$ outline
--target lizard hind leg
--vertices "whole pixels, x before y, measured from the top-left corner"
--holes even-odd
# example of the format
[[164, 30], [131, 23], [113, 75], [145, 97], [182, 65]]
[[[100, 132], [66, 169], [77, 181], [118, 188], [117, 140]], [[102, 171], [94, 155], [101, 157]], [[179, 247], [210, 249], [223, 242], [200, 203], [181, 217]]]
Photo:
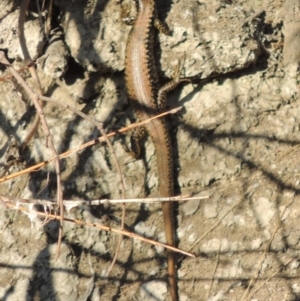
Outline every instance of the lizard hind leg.
[[146, 132], [146, 131], [145, 127], [141, 126], [136, 128], [135, 128], [131, 136], [131, 151], [129, 152], [132, 157], [137, 158], [140, 156], [141, 150], [140, 143], [141, 139], [145, 136]]
[[160, 32], [166, 35], [171, 35], [171, 31], [165, 23], [160, 20], [156, 17], [154, 21], [154, 25], [158, 30]]

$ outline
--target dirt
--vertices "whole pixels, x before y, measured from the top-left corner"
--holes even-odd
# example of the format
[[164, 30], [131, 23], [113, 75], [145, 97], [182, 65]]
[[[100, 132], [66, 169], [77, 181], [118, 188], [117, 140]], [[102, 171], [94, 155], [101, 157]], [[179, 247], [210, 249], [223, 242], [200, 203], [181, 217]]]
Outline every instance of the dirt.
[[[175, 189], [176, 195], [194, 195], [200, 199], [176, 204], [176, 223], [178, 247], [195, 254], [196, 259], [178, 255], [179, 300], [248, 300], [300, 300], [300, 232], [298, 228], [299, 208], [300, 150], [298, 145], [300, 104], [299, 93], [299, 0], [275, 1], [205, 1], [179, 0], [158, 2], [158, 17], [166, 23], [173, 33], [169, 36], [157, 33], [155, 40], [155, 55], [161, 83], [168, 83], [180, 65], [181, 75], [195, 77], [192, 83], [182, 85], [168, 95], [168, 108], [183, 107], [179, 112], [168, 117], [173, 148]], [[123, 239], [118, 258], [111, 272], [107, 272], [117, 248], [118, 234], [83, 225], [65, 222], [63, 240], [59, 257], [56, 261], [58, 222], [37, 216], [34, 210], [49, 211], [49, 206], [33, 206], [18, 202], [14, 211], [1, 202], [0, 219], [0, 300], [170, 300], [166, 279], [166, 254], [164, 249], [130, 238]], [[107, 132], [117, 130], [135, 121], [133, 110], [127, 100], [124, 78], [124, 56], [127, 37], [131, 27], [125, 24], [123, 18], [136, 16], [136, 8], [132, 0], [54, 1], [50, 29], [47, 22], [50, 1], [46, 1], [40, 15], [35, 1], [30, 1], [25, 30], [27, 46], [36, 66], [45, 95], [72, 106], [105, 125]], [[30, 130], [36, 113], [31, 100], [18, 83], [9, 76], [4, 66], [0, 65], [0, 129], [2, 137], [0, 144], [1, 168], [11, 164], [7, 175], [51, 158], [54, 154], [47, 146], [42, 125], [22, 155], [14, 146], [22, 143]], [[122, 195], [119, 176], [112, 151], [104, 143], [85, 148], [61, 160], [63, 193], [66, 200], [120, 199]], [[159, 196], [155, 151], [150, 138], [143, 139], [145, 145], [141, 160], [133, 160], [128, 151], [130, 135], [118, 134], [111, 141], [125, 180], [126, 198]], [[93, 124], [60, 105], [46, 102], [44, 106], [45, 116], [59, 154], [101, 136]], [[55, 169], [53, 162], [35, 171], [1, 183], [0, 190], [2, 196], [35, 200], [54, 200], [57, 192]], [[25, 66], [18, 38], [19, 1], [4, 0], [0, 4], [0, 50], [4, 50], [14, 68], [19, 69]], [[128, 203], [126, 207], [125, 229], [164, 242], [161, 204]], [[121, 205], [81, 206], [67, 206], [66, 217], [119, 229], [121, 220]], [[36, 86], [26, 68], [20, 73], [30, 87]], [[28, 208], [29, 213], [19, 212], [20, 207]]]

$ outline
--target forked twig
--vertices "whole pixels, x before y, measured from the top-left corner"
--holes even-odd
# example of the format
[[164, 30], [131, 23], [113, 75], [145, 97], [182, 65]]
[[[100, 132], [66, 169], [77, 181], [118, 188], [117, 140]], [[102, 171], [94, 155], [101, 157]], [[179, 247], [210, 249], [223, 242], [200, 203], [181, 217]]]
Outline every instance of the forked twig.
[[44, 114], [42, 107], [39, 102], [37, 95], [31, 89], [25, 81], [19, 74], [11, 65], [6, 58], [4, 52], [0, 50], [0, 63], [6, 66], [17, 81], [24, 89], [33, 102], [40, 117], [43, 128], [46, 138], [46, 147], [48, 143], [54, 155], [53, 160], [55, 163], [56, 174], [57, 184], [57, 201], [60, 208], [60, 226], [58, 242], [58, 246], [56, 258], [57, 258], [59, 254], [59, 250], [62, 238], [62, 228], [63, 222], [64, 208], [62, 202], [63, 197], [62, 196], [61, 177], [60, 172], [60, 168], [59, 157], [56, 151], [51, 133], [46, 120]]
[[[125, 187], [123, 178], [121, 170], [117, 160], [116, 155], [108, 138], [116, 134], [117, 133], [113, 133], [106, 135], [103, 129], [101, 124], [96, 121], [80, 111], [77, 110], [71, 106], [65, 104], [59, 101], [40, 95], [36, 94], [32, 91], [27, 91], [32, 97], [46, 101], [52, 102], [60, 105], [70, 110], [88, 120], [97, 126], [97, 127], [103, 136], [98, 140], [106, 141], [108, 144], [113, 155], [115, 159], [115, 163], [119, 172], [121, 185], [122, 185], [122, 195], [125, 200]], [[45, 161], [25, 170], [6, 177], [0, 179], [0, 182], [2, 182], [30, 171], [36, 170], [55, 160], [57, 160], [67, 156], [73, 153], [69, 151], [59, 156], [57, 154], [49, 160]], [[132, 125], [118, 132], [123, 132], [130, 129], [135, 127], [146, 123], [156, 118], [164, 116], [170, 113], [174, 113], [181, 109], [181, 107], [164, 113], [134, 125]], [[120, 250], [120, 246], [122, 241], [122, 236], [120, 236], [116, 252], [113, 260], [108, 270], [108, 274], [110, 272], [117, 258], [118, 254], [118, 250]], [[125, 204], [123, 204], [121, 229], [124, 230], [125, 216]], [[96, 139], [94, 141], [86, 144], [76, 149], [74, 152], [96, 143]], [[61, 201], [59, 202], [61, 208], [59, 212], [63, 212], [63, 208], [62, 195], [61, 196]], [[62, 228], [60, 228], [60, 232], [59, 239], [61, 243], [62, 232]], [[21, 78], [21, 75], [15, 79]], [[15, 76], [16, 70], [15, 73], [11, 72]]]
[[[43, 92], [41, 86], [40, 81], [35, 68], [35, 64], [32, 59], [30, 55], [27, 47], [25, 35], [24, 30], [24, 26], [26, 18], [26, 13], [29, 2], [29, 0], [24, 0], [22, 4], [21, 5], [18, 26], [18, 32], [19, 40], [23, 55], [26, 66], [28, 66], [29, 71], [34, 81], [38, 94], [43, 94]], [[40, 121], [40, 114], [37, 112], [34, 119], [32, 127], [24, 141], [21, 146], [22, 150], [23, 151], [26, 147], [36, 132]], [[43, 102], [41, 102], [39, 106], [43, 107]]]
[[[32, 128], [24, 142], [21, 148], [24, 150], [31, 139], [36, 132], [40, 121], [41, 121], [44, 130], [48, 141], [46, 141], [46, 147], [48, 142], [53, 153], [55, 157], [55, 163], [57, 186], [57, 202], [60, 208], [60, 225], [58, 239], [58, 246], [56, 256], [56, 261], [59, 255], [60, 246], [62, 241], [63, 229], [63, 225], [64, 207], [62, 203], [63, 196], [62, 190], [60, 168], [59, 158], [54, 145], [52, 136], [51, 134], [44, 115], [42, 107], [43, 107], [43, 102], [38, 99], [27, 84], [17, 72], [13, 68], [10, 64], [8, 67], [20, 85], [25, 89], [32, 100], [34, 104], [37, 111], [33, 124]], [[35, 66], [31, 58], [27, 47], [26, 40], [24, 32], [24, 26], [26, 17], [26, 13], [28, 6], [30, 0], [24, 0], [21, 6], [19, 18], [18, 31], [19, 39], [22, 50], [24, 57], [25, 63], [28, 65], [32, 65], [28, 68], [34, 81], [38, 92], [41, 96], [43, 93], [39, 78], [36, 71]], [[8, 63], [7, 59], [5, 63]]]

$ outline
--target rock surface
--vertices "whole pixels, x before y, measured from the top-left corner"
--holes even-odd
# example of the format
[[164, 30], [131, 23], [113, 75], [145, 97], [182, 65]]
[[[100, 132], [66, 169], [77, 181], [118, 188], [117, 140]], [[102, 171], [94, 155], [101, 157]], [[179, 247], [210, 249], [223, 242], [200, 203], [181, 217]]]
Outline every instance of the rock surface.
[[[162, 84], [171, 79], [179, 64], [182, 75], [195, 77], [192, 83], [180, 86], [168, 96], [168, 108], [184, 106], [180, 112], [168, 118], [173, 147], [176, 194], [200, 196], [209, 195], [208, 199], [178, 204], [176, 210], [177, 234], [180, 248], [194, 252], [197, 259], [183, 258], [178, 268], [180, 300], [300, 300], [299, 280], [300, 232], [298, 228], [300, 211], [299, 198], [300, 151], [298, 145], [300, 105], [298, 81], [299, 45], [298, 25], [300, 4], [297, 0], [225, 1], [209, 1], [179, 0], [175, 1], [158, 1], [158, 16], [168, 24], [173, 35], [156, 34], [155, 55]], [[65, 222], [60, 257], [55, 261], [58, 230], [58, 222], [38, 218], [32, 207], [25, 205], [30, 214], [7, 208], [1, 201], [0, 220], [0, 300], [13, 300], [170, 300], [166, 284], [166, 255], [162, 247], [153, 247], [138, 240], [125, 238], [121, 244], [119, 257], [108, 277], [107, 272], [116, 250], [118, 235], [91, 227]], [[61, 1], [54, 1], [50, 30], [47, 34], [47, 15], [50, 7], [42, 7], [41, 20], [35, 1], [30, 1], [25, 28], [26, 39], [30, 54], [35, 61], [44, 94], [72, 106], [107, 126], [109, 131], [117, 130], [135, 120], [133, 111], [128, 103], [124, 83], [124, 54], [130, 26], [124, 25], [123, 18], [136, 16], [136, 9], [133, 0]], [[2, 172], [9, 163], [10, 174], [52, 157], [53, 153], [45, 144], [45, 135], [41, 126], [23, 154], [11, 153], [13, 142], [22, 143], [30, 130], [35, 114], [31, 101], [14, 79], [10, 77], [4, 67], [0, 64], [0, 129], [1, 133], [0, 152]], [[121, 198], [120, 178], [112, 154], [106, 145], [98, 143], [61, 160], [64, 200]], [[125, 178], [126, 198], [158, 195], [158, 186], [155, 150], [150, 138], [146, 139], [142, 160], [133, 160], [127, 151], [128, 136], [119, 135], [110, 139]], [[58, 154], [74, 148], [99, 136], [99, 130], [87, 120], [56, 104], [45, 103], [44, 111]], [[56, 178], [54, 166], [50, 164], [43, 169], [0, 183], [0, 195], [31, 199], [54, 199], [56, 195]], [[0, 45], [16, 69], [24, 67], [17, 32], [20, 1], [3, 0], [0, 4]], [[165, 241], [160, 204], [126, 204], [126, 228], [159, 241]], [[68, 206], [66, 217], [120, 228], [121, 206], [95, 206], [81, 205], [76, 207]], [[31, 88], [35, 85], [26, 67], [20, 73]], [[38, 205], [39, 211], [50, 210]]]

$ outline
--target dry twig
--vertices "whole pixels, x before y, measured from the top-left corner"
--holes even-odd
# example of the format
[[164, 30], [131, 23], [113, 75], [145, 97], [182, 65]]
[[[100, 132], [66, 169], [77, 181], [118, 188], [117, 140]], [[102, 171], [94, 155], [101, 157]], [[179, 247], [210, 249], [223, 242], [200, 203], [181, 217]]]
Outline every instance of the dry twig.
[[[130, 130], [134, 128], [145, 124], [149, 122], [154, 119], [178, 112], [182, 107], [177, 108], [173, 109], [155, 116], [143, 121], [136, 123], [132, 124], [117, 131], [107, 134], [107, 137], [112, 137], [120, 133], [123, 133]], [[35, 165], [18, 172], [8, 175], [0, 179], [0, 183], [17, 177], [31, 172], [36, 171], [50, 163], [56, 159], [56, 155], [47, 160], [36, 164]], [[100, 142], [104, 142], [106, 138], [102, 137], [98, 138], [85, 143], [63, 153], [58, 156], [60, 160], [61, 159], [66, 158], [75, 153], [86, 148], [94, 145]], [[67, 105], [66, 106], [70, 109], [75, 112], [77, 110]], [[42, 96], [36, 95], [38, 97], [46, 98]], [[1, 52], [0, 54], [0, 64], [1, 62]], [[81, 114], [86, 115], [80, 111], [80, 117]], [[87, 116], [89, 118], [90, 122], [92, 119]]]
[[[131, 232], [123, 230], [112, 228], [111, 227], [99, 224], [86, 222], [84, 221], [68, 218], [64, 217], [64, 221], [70, 222], [74, 223], [78, 225], [92, 227], [106, 231], [117, 233], [126, 236], [146, 242], [154, 245], [158, 247], [162, 247], [174, 251], [172, 252], [177, 252], [190, 257], [195, 258], [195, 255], [191, 253], [159, 242], [143, 237]], [[41, 217], [47, 218], [53, 220], [60, 220], [61, 218], [60, 216], [53, 214], [43, 212], [35, 211], [33, 212], [23, 207], [19, 206], [16, 207], [14, 204], [12, 204], [5, 202], [6, 206], [12, 209], [14, 209], [18, 210], [27, 214], [34, 214]], [[3, 200], [1, 197], [1, 201]]]
[[[59, 158], [54, 145], [53, 140], [42, 109], [43, 105], [35, 95], [24, 80], [22, 78], [13, 68], [6, 59], [7, 66], [10, 70], [10, 71], [18, 82], [26, 91], [32, 100], [36, 108], [37, 112], [32, 128], [24, 142], [21, 148], [24, 150], [31, 139], [35, 133], [41, 120], [43, 128], [48, 138], [46, 144], [49, 142], [50, 147], [55, 157], [55, 164], [57, 184], [57, 202], [60, 208], [60, 225], [58, 239], [58, 246], [57, 250], [56, 259], [58, 258], [59, 254], [60, 247], [62, 239], [63, 229], [63, 222], [64, 208], [62, 202], [63, 197], [62, 192]], [[24, 32], [24, 26], [26, 17], [26, 13], [28, 6], [30, 0], [24, 0], [21, 5], [20, 13], [19, 18], [18, 31], [19, 39], [23, 54], [26, 65], [32, 65], [28, 68], [34, 81], [38, 92], [41, 96], [43, 93], [41, 86], [35, 67], [31, 58], [26, 44], [26, 40]], [[5, 56], [1, 59], [5, 61]]]
[[215, 276], [217, 268], [219, 264], [220, 255], [221, 247], [221, 241], [219, 241], [219, 247], [218, 251], [217, 258], [213, 273], [209, 289], [208, 294], [208, 299], [211, 293], [212, 288]]
[[59, 250], [62, 238], [62, 229], [64, 209], [62, 202], [63, 197], [62, 196], [62, 192], [61, 179], [60, 170], [59, 157], [56, 151], [51, 133], [46, 120], [44, 114], [42, 107], [39, 102], [37, 95], [31, 89], [25, 81], [19, 74], [11, 65], [6, 58], [4, 52], [0, 50], [0, 62], [8, 68], [17, 81], [24, 89], [28, 95], [32, 100], [36, 108], [41, 120], [45, 134], [46, 138], [46, 146], [48, 146], [48, 143], [54, 155], [53, 161], [55, 162], [56, 175], [57, 179], [57, 202], [60, 208], [60, 216], [61, 214], [60, 223], [60, 227], [59, 234], [58, 243], [57, 258], [59, 254]]
[[[197, 200], [210, 198], [208, 196], [200, 197], [178, 196], [172, 197], [166, 197], [146, 198], [124, 199], [118, 199], [110, 200], [112, 199], [90, 200], [63, 200], [63, 203], [68, 212], [71, 208], [83, 205], [88, 206], [97, 206], [106, 204], [110, 204], [112, 205], [122, 203], [145, 203], [150, 204], [160, 202], [180, 201]], [[11, 196], [0, 195], [0, 199], [6, 203], [13, 203], [16, 205], [42, 205], [54, 209], [54, 204], [57, 203], [53, 200], [35, 199], [28, 199], [9, 197]]]
[[[19, 19], [18, 28], [18, 32], [20, 44], [24, 58], [25, 63], [28, 68], [31, 75], [34, 81], [37, 92], [42, 95], [43, 93], [41, 86], [40, 81], [37, 74], [34, 63], [30, 56], [26, 43], [26, 40], [24, 32], [24, 26], [26, 18], [26, 13], [29, 2], [29, 0], [24, 0], [22, 4], [21, 5]], [[22, 145], [22, 151], [24, 150], [36, 132], [40, 121], [40, 115], [37, 111], [32, 127], [24, 141]], [[39, 102], [40, 106], [43, 107], [43, 102]]]

